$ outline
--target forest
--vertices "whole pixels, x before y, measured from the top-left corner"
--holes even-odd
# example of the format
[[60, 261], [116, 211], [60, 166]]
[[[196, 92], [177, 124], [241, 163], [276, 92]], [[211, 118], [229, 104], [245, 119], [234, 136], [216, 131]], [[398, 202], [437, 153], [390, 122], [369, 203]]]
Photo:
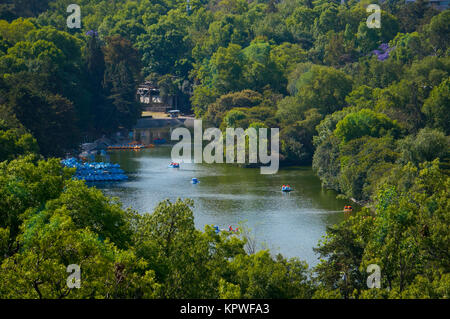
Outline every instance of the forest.
[[[82, 28], [68, 29], [66, 9], [74, 0], [5, 0], [0, 6], [0, 298], [449, 298], [450, 278], [450, 54], [450, 10], [435, 10], [427, 1], [386, 0], [381, 3], [381, 28], [368, 28], [366, 6], [377, 1], [273, 0], [191, 0], [188, 8], [185, 0], [80, 0]], [[72, 179], [73, 170], [61, 167], [58, 157], [77, 148], [80, 142], [125, 129], [131, 129], [141, 115], [141, 107], [136, 100], [136, 86], [145, 79], [158, 83], [162, 95], [177, 95], [195, 115], [214, 127], [280, 127], [281, 165], [311, 165], [325, 187], [364, 206], [362, 210], [330, 229], [315, 249], [321, 262], [311, 269], [301, 258], [286, 259], [267, 250], [250, 252], [247, 238], [215, 233], [209, 225], [202, 231], [195, 229], [191, 200], [164, 201], [151, 213], [141, 214], [122, 207], [119, 201]], [[68, 289], [66, 266], [74, 262], [83, 268], [83, 288]], [[368, 289], [366, 267], [372, 263], [381, 266], [381, 289]]]

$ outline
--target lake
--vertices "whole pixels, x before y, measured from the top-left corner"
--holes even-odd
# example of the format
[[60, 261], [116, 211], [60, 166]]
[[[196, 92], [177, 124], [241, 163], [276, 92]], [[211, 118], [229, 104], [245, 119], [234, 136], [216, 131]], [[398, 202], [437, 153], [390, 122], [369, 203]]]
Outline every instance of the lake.
[[[269, 248], [273, 254], [280, 253], [287, 257], [297, 257], [308, 262], [310, 266], [317, 264], [317, 256], [312, 250], [325, 233], [327, 226], [335, 224], [344, 219], [343, 207], [352, 203], [336, 199], [336, 192], [322, 189], [320, 181], [314, 174], [311, 167], [295, 167], [283, 168], [273, 175], [261, 175], [260, 169], [243, 168], [229, 164], [191, 164], [181, 163], [180, 168], [168, 168], [171, 148], [169, 144], [139, 151], [115, 151], [109, 152], [111, 162], [120, 164], [129, 176], [129, 180], [121, 183], [99, 186], [106, 195], [119, 197], [125, 207], [131, 207], [140, 212], [152, 212], [159, 202], [167, 198], [174, 202], [177, 198], [192, 198], [195, 204], [194, 211], [196, 228], [203, 229], [206, 224], [218, 225], [223, 230], [231, 225], [234, 229], [240, 221], [250, 228], [259, 248]], [[290, 193], [282, 193], [280, 189], [282, 184], [289, 184], [294, 190]], [[199, 178], [200, 183], [195, 185], [190, 183], [193, 177]]]

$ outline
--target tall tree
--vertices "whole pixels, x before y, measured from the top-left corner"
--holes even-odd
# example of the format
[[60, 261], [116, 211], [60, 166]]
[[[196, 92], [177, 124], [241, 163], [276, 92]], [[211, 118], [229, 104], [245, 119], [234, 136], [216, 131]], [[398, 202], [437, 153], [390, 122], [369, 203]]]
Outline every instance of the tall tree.
[[108, 99], [110, 104], [103, 115], [105, 123], [105, 129], [113, 130], [120, 127], [131, 128], [141, 114], [140, 104], [136, 101], [136, 91], [140, 76], [141, 65], [138, 51], [134, 49], [131, 42], [119, 36], [106, 37], [106, 45], [104, 49], [105, 60], [105, 64], [104, 84], [109, 94]]
[[92, 122], [89, 124], [94, 130], [102, 127], [104, 114], [107, 106], [106, 93], [103, 86], [104, 77], [106, 68], [104, 55], [100, 40], [93, 32], [92, 34], [88, 36], [85, 52], [85, 59], [87, 74], [87, 78], [89, 82], [89, 89], [92, 93], [92, 101], [90, 113]]

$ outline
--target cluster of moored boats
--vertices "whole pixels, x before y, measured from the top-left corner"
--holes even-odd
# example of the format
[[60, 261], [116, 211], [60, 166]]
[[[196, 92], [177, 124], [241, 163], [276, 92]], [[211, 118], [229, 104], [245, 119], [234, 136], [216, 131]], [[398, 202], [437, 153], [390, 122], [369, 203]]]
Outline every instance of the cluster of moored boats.
[[67, 167], [76, 168], [76, 172], [73, 177], [74, 179], [83, 180], [89, 182], [105, 182], [112, 181], [110, 182], [127, 180], [129, 178], [124, 173], [119, 164], [106, 163], [102, 162], [95, 162], [83, 163], [75, 158], [70, 158], [62, 160], [62, 164]]

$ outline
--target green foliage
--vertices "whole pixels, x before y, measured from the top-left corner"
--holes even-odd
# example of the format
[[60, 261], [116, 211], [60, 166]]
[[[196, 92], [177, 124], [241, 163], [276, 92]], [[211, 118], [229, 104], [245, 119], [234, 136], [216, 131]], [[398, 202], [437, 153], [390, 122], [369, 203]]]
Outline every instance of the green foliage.
[[0, 162], [7, 160], [11, 160], [15, 158], [20, 155], [34, 154], [38, 153], [38, 146], [35, 139], [28, 133], [21, 134], [20, 129], [9, 129], [6, 125], [4, 121], [0, 120]]
[[51, 199], [57, 198], [61, 192], [67, 179], [71, 176], [71, 170], [63, 169], [58, 160], [54, 159], [47, 161], [37, 161], [35, 156], [29, 155], [27, 157], [0, 163], [0, 200], [2, 204], [0, 207], [0, 228], [8, 229], [9, 236], [8, 243], [8, 252], [10, 253], [16, 249], [16, 244], [15, 239], [19, 232], [20, 226], [24, 220], [27, 209], [42, 209], [46, 202]]
[[238, 109], [234, 109], [227, 112], [227, 113], [223, 120], [222, 125], [223, 127], [234, 128], [238, 127], [242, 127], [243, 126], [239, 124], [242, 119], [243, 121], [246, 117], [245, 113], [244, 113]]
[[395, 59], [388, 59], [384, 61], [379, 61], [374, 55], [370, 58], [366, 57], [359, 60], [359, 62], [351, 66], [346, 66], [347, 68], [351, 68], [351, 73], [356, 72], [355, 81], [358, 85], [367, 85], [371, 87], [383, 88], [386, 87], [392, 83], [400, 80], [403, 74], [403, 64]]
[[161, 202], [152, 215], [147, 214], [138, 218], [135, 240], [136, 253], [147, 261], [155, 271], [157, 280], [162, 283], [162, 298], [204, 298], [208, 296], [218, 297], [218, 290], [220, 275], [226, 266], [226, 258], [231, 257], [238, 253], [242, 252], [243, 243], [235, 238], [227, 238], [226, 234], [216, 235], [212, 227], [206, 227], [204, 233], [195, 229], [191, 207], [193, 203], [189, 200], [183, 201], [179, 200], [173, 204], [168, 201]]
[[340, 153], [339, 144], [340, 146], [340, 140], [334, 136], [330, 135], [324, 139], [316, 149], [313, 157], [312, 166], [314, 170], [321, 180], [324, 187], [331, 189], [340, 190], [339, 184], [339, 180], [340, 168], [341, 167], [339, 159]]
[[[160, 286], [155, 282], [154, 273], [150, 271], [145, 271], [145, 261], [137, 259], [131, 251], [120, 251], [108, 242], [102, 242], [97, 239], [97, 235], [88, 229], [77, 228], [67, 214], [63, 205], [46, 223], [31, 221], [36, 230], [32, 235], [25, 231], [23, 236], [27, 238], [26, 245], [19, 252], [4, 260], [1, 266], [2, 271], [0, 289], [2, 296], [8, 298], [28, 298], [32, 299], [67, 298], [120, 298], [155, 297]], [[81, 289], [69, 288], [66, 284], [67, 276], [66, 267], [71, 264], [76, 264], [80, 266], [81, 271]]]
[[111, 131], [121, 126], [130, 129], [132, 126], [141, 115], [141, 109], [135, 98], [136, 94], [136, 88], [140, 79], [140, 58], [138, 52], [132, 46], [131, 42], [119, 36], [115, 36], [106, 38], [107, 44], [104, 49], [105, 61], [105, 79], [104, 84], [109, 93], [108, 99], [111, 103], [111, 106], [107, 108], [103, 114], [103, 118], [110, 119], [104, 125]]
[[57, 212], [61, 207], [65, 207], [65, 213], [69, 216], [76, 227], [81, 229], [90, 228], [98, 235], [100, 240], [108, 239], [119, 248], [127, 248], [131, 242], [131, 232], [127, 218], [126, 213], [121, 209], [121, 205], [117, 201], [106, 198], [101, 191], [94, 188], [89, 188], [82, 182], [71, 182], [66, 185], [63, 193], [56, 199], [47, 202], [44, 210], [38, 214], [45, 216], [51, 216]]
[[405, 64], [411, 62], [415, 58], [421, 58], [425, 55], [423, 51], [422, 44], [423, 39], [421, 37], [418, 32], [413, 32], [415, 33], [405, 34], [400, 33], [391, 41], [391, 45], [396, 48], [393, 52], [393, 58]]
[[[208, 110], [220, 96], [249, 89], [262, 93], [266, 91], [284, 95], [288, 92], [293, 98], [287, 96], [278, 106], [278, 116], [263, 120], [267, 124], [281, 124], [285, 129], [306, 118], [305, 113], [310, 109], [316, 109], [324, 116], [339, 110], [348, 105], [372, 109], [381, 97], [377, 109], [400, 123], [412, 134], [424, 126], [424, 117], [420, 111], [432, 88], [440, 84], [448, 71], [441, 68], [430, 70], [425, 83], [418, 78], [423, 78], [419, 64], [436, 56], [445, 58], [447, 53], [446, 28], [449, 14], [445, 11], [440, 13], [420, 1], [410, 4], [395, 2], [383, 3], [383, 29], [368, 29], [365, 22], [367, 18], [366, 3], [351, 2], [340, 6], [338, 2], [310, 1], [284, 1], [280, 3], [266, 3], [238, 1], [203, 2], [194, 1], [191, 12], [186, 12], [185, 5], [177, 2], [145, 0], [130, 1], [83, 0], [83, 23], [81, 32], [68, 29], [65, 23], [67, 1], [55, 0], [40, 3], [8, 0], [8, 4], [0, 9], [0, 15], [9, 20], [0, 22], [0, 71], [4, 78], [12, 77], [22, 82], [31, 73], [43, 75], [28, 82], [40, 91], [62, 96], [73, 104], [73, 140], [62, 147], [65, 151], [82, 135], [99, 135], [113, 132], [120, 127], [131, 128], [141, 111], [135, 101], [135, 90], [140, 77], [156, 74], [164, 91], [170, 77], [170, 87], [179, 86], [175, 90], [181, 109], [188, 111], [191, 103], [197, 117], [202, 117], [219, 126], [224, 115], [216, 119]], [[382, 61], [366, 56], [383, 42], [394, 48], [389, 59]], [[408, 77], [410, 70], [403, 67], [411, 65], [414, 81], [390, 87], [387, 92], [357, 92], [361, 84], [373, 88], [385, 88]], [[187, 95], [179, 90], [188, 82], [195, 90], [190, 102]], [[43, 147], [43, 154], [58, 154], [63, 150], [49, 150]], [[31, 128], [25, 125], [42, 146], [42, 136], [37, 136]], [[410, 91], [419, 93], [408, 100], [403, 94]], [[90, 30], [97, 30], [99, 35], [81, 35]], [[276, 98], [272, 104], [264, 107], [274, 107], [280, 99]], [[8, 92], [15, 82], [9, 80]]]
[[210, 62], [211, 74], [210, 85], [216, 87], [222, 94], [231, 91], [236, 91], [245, 86], [245, 80], [243, 76], [244, 68], [246, 64], [245, 57], [239, 45], [235, 44], [231, 44], [226, 48], [220, 47], [213, 55]]
[[375, 108], [377, 111], [381, 111], [386, 114], [392, 119], [400, 123], [401, 126], [405, 127], [409, 134], [417, 131], [417, 129], [423, 126], [423, 116], [420, 111], [420, 107], [422, 99], [421, 93], [416, 83], [405, 80], [399, 82], [391, 85], [387, 88], [377, 92], [377, 103]]
[[399, 3], [395, 4], [396, 8], [391, 10], [391, 12], [394, 12], [398, 18], [400, 26], [401, 32], [413, 32], [422, 29], [424, 25], [428, 24], [433, 16], [434, 16], [440, 12], [432, 6], [429, 5], [426, 0], [417, 0], [413, 2], [408, 2], [406, 6]]
[[[131, 47], [131, 43], [114, 38], [104, 47], [105, 57], [102, 51], [104, 44], [95, 36], [83, 37], [71, 34], [52, 25], [38, 25], [35, 20], [20, 18], [9, 23], [0, 19], [0, 32], [3, 45], [3, 52], [0, 56], [0, 75], [6, 86], [0, 89], [6, 101], [1, 101], [36, 139], [43, 155], [60, 155], [74, 147], [79, 142], [81, 134], [98, 134], [114, 131], [120, 126], [130, 127], [140, 115], [139, 105], [135, 102], [135, 91], [141, 71], [140, 56]], [[87, 69], [87, 75], [82, 74]]]
[[364, 289], [366, 286], [366, 276], [364, 272], [360, 270], [360, 266], [364, 253], [366, 247], [370, 239], [369, 235], [374, 227], [374, 218], [366, 209], [354, 215], [338, 225], [328, 228], [326, 236], [319, 242], [319, 246], [315, 250], [320, 256], [320, 263], [316, 266], [315, 271], [318, 275], [317, 279], [326, 291], [337, 291], [333, 295], [337, 293], [345, 298], [349, 298], [355, 289]]
[[249, 90], [242, 90], [244, 91], [223, 95], [219, 98], [213, 103], [208, 106], [208, 109], [204, 117], [208, 122], [216, 125], [217, 127], [221, 123], [225, 113], [233, 108], [253, 107], [259, 104], [264, 100], [261, 94], [257, 92]]
[[282, 70], [286, 79], [289, 74], [295, 67], [299, 63], [306, 62], [306, 53], [300, 45], [293, 43], [287, 42], [286, 42], [274, 47], [270, 51], [271, 59], [277, 66], [278, 70]]
[[310, 164], [311, 162], [314, 151], [314, 147], [312, 142], [313, 136], [316, 132], [315, 128], [322, 118], [317, 109], [310, 109], [305, 114], [305, 119], [296, 122], [294, 125], [283, 128], [280, 134], [281, 142], [281, 150], [284, 157], [283, 160], [286, 162], [306, 164]]
[[450, 134], [450, 125], [449, 127], [450, 119], [449, 111], [450, 99], [450, 78], [447, 78], [438, 86], [434, 88], [431, 92], [429, 98], [424, 102], [422, 110], [426, 114], [428, 122], [431, 127], [442, 129], [446, 134]]
[[340, 164], [339, 187], [343, 194], [350, 198], [361, 200], [366, 202], [370, 200], [376, 189], [377, 184], [381, 182], [388, 175], [399, 155], [395, 150], [395, 145], [390, 137], [377, 138], [367, 137], [362, 137], [351, 141], [340, 147]]
[[433, 87], [437, 86], [444, 80], [449, 76], [450, 70], [450, 60], [449, 56], [440, 58], [435, 56], [428, 56], [423, 59], [415, 62], [414, 62], [408, 72], [407, 76], [415, 82], [419, 84], [419, 89], [423, 89], [425, 91], [424, 96], [428, 96]]
[[260, 41], [256, 39], [247, 47], [242, 50], [244, 56], [246, 61], [246, 67], [243, 75], [246, 78], [250, 88], [254, 90], [261, 91], [268, 84], [275, 92], [284, 92], [287, 82], [283, 75], [282, 69], [279, 69], [279, 64], [272, 60], [271, 47], [269, 43]]
[[396, 137], [399, 133], [400, 129], [396, 122], [389, 119], [389, 117], [384, 114], [375, 112], [369, 109], [362, 109], [360, 111], [346, 115], [343, 119], [338, 122], [334, 134], [344, 142], [346, 142], [365, 136], [377, 137], [390, 136]]
[[293, 96], [288, 96], [281, 100], [277, 104], [277, 118], [282, 122], [289, 124], [295, 123], [296, 121], [301, 120], [302, 116], [301, 103], [297, 97]]
[[[379, 188], [376, 198], [375, 215], [366, 210], [351, 217], [337, 226], [331, 228], [317, 250], [323, 259], [316, 268], [319, 282], [327, 290], [338, 290], [345, 297], [376, 298], [448, 298], [448, 278], [449, 230], [448, 226], [450, 201], [448, 196], [449, 178], [440, 172], [438, 161], [422, 163], [419, 169], [411, 164], [396, 168], [392, 174], [392, 178]], [[381, 268], [381, 289], [367, 289], [365, 281], [366, 275], [365, 270], [369, 264], [378, 264]]]
[[410, 135], [401, 140], [398, 141], [398, 147], [401, 153], [401, 160], [404, 164], [409, 162], [418, 165], [423, 162], [432, 161], [438, 157], [441, 161], [448, 160], [450, 156], [450, 138], [442, 132], [438, 130], [425, 128], [419, 131], [417, 135]]
[[210, 88], [202, 86], [198, 86], [194, 88], [194, 92], [192, 98], [192, 105], [194, 106], [194, 110], [196, 117], [200, 117], [204, 116], [205, 113], [208, 108], [208, 105], [214, 102], [219, 96], [218, 92], [214, 88]]
[[391, 183], [393, 192], [387, 193], [390, 187], [384, 186], [384, 191], [379, 192], [377, 211], [379, 218], [374, 231], [375, 240], [368, 246], [365, 259], [367, 263], [376, 260], [384, 270], [382, 276], [386, 286], [401, 293], [408, 286], [413, 283], [415, 277], [422, 274], [432, 281], [437, 274], [448, 271], [448, 264], [442, 261], [448, 259], [449, 243], [445, 241], [449, 235], [447, 224], [449, 216], [448, 211], [449, 204], [448, 191], [449, 179], [440, 173], [437, 160], [432, 163], [428, 162], [421, 165], [419, 170], [409, 165], [399, 170], [397, 174], [411, 174], [415, 177], [409, 189], [405, 191], [396, 191], [396, 180]]
[[49, 5], [50, 0], [4, 0], [0, 6], [0, 19], [4, 19], [10, 21], [20, 17], [31, 17], [36, 16], [47, 9]]
[[13, 45], [20, 41], [24, 41], [26, 36], [30, 31], [35, 30], [35, 25], [28, 19], [19, 18], [9, 23], [4, 20], [0, 20], [0, 35], [9, 43]]
[[231, 276], [231, 282], [235, 282], [240, 288], [240, 296], [243, 298], [308, 298], [311, 296], [312, 287], [307, 275], [307, 265], [297, 259], [286, 260], [279, 254], [274, 260], [267, 251], [261, 251], [253, 255], [248, 256], [244, 255], [240, 255], [230, 264]]
[[[8, 99], [8, 106], [22, 125], [30, 131], [36, 139], [40, 150], [45, 155], [62, 155], [64, 149], [69, 149], [75, 147], [79, 131], [74, 120], [76, 117], [76, 111], [71, 101], [62, 96], [53, 94], [45, 91], [41, 91], [31, 83], [21, 81], [19, 77], [13, 81], [20, 81], [10, 89]], [[12, 81], [11, 85], [16, 84]]]
[[[382, 4], [382, 29], [367, 28], [366, 2], [313, 1], [299, 0], [247, 2], [243, 0], [191, 1], [192, 11], [187, 14], [184, 2], [161, 0], [80, 0], [83, 10], [82, 30], [67, 29], [67, 0], [5, 0], [0, 6], [0, 296], [7, 298], [420, 298], [448, 298], [449, 278], [449, 160], [449, 10], [439, 12], [424, 2], [387, 1]], [[307, 164], [311, 162], [323, 185], [369, 205], [374, 211], [366, 209], [329, 230], [317, 250], [322, 259], [312, 277], [303, 261], [272, 256], [266, 251], [246, 253], [244, 249], [248, 237], [216, 232], [208, 225], [203, 232], [194, 227], [191, 201], [162, 202], [151, 215], [124, 211], [116, 200], [105, 198], [100, 191], [70, 180], [72, 170], [63, 169], [57, 159], [42, 160], [36, 155], [57, 156], [75, 148], [83, 136], [91, 138], [133, 126], [141, 111], [136, 99], [136, 87], [145, 76], [159, 85], [162, 97], [176, 96], [184, 111], [193, 106], [195, 114], [214, 126], [251, 128], [280, 127], [282, 164]], [[366, 289], [366, 266], [374, 262], [382, 267], [382, 289]], [[66, 266], [72, 262], [82, 266], [82, 289], [68, 289]], [[389, 58], [380, 60], [371, 52], [382, 44], [390, 44]], [[189, 103], [187, 91], [194, 87]]]
[[299, 103], [297, 112], [301, 112], [313, 107], [318, 109], [321, 114], [325, 115], [341, 109], [345, 106], [345, 97], [351, 92], [352, 84], [351, 78], [341, 71], [333, 68], [315, 65], [313, 65], [310, 70], [302, 74], [296, 81], [296, 95], [299, 99]]
[[430, 42], [433, 47], [434, 51], [440, 56], [444, 55], [448, 55], [449, 43], [448, 35], [450, 31], [449, 28], [450, 28], [448, 23], [450, 18], [450, 12], [447, 10], [445, 10], [438, 15], [433, 17], [430, 22], [426, 29], [427, 34]]
[[[189, 41], [187, 41], [185, 33], [189, 22], [185, 11], [177, 10], [170, 10], [166, 16], [161, 16], [158, 22], [149, 26], [136, 40], [137, 47], [143, 54], [142, 60], [144, 67], [144, 74], [147, 75], [153, 72], [161, 74], [169, 73], [186, 77], [190, 69], [189, 61], [189, 57], [186, 53], [191, 50]], [[127, 36], [136, 32], [132, 30], [122, 36]]]
[[[318, 147], [323, 142], [330, 136], [332, 135], [336, 128], [336, 125], [355, 109], [354, 108], [348, 107], [340, 111], [335, 112], [326, 116], [316, 127], [317, 134], [313, 137], [314, 145]], [[353, 97], [352, 92], [348, 97]]]

